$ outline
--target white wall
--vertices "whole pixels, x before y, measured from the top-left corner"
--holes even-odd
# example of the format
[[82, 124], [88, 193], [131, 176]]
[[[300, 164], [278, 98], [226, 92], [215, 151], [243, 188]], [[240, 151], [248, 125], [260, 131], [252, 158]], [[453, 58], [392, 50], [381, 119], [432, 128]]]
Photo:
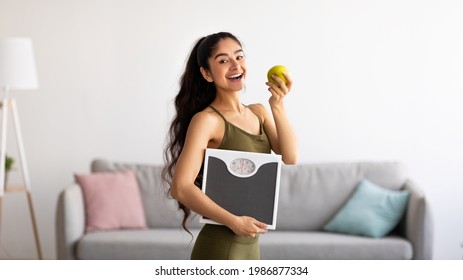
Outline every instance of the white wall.
[[[284, 1], [225, 1], [59, 0], [0, 0], [0, 36], [30, 36], [34, 43], [41, 87], [35, 91], [13, 93], [18, 102], [33, 189], [34, 200], [44, 254], [49, 260], [55, 257], [54, 230], [54, 213], [58, 192], [73, 182], [73, 172], [88, 172], [90, 160], [97, 157], [140, 163], [161, 163], [165, 134], [173, 109], [170, 102], [176, 93], [178, 81], [188, 52], [194, 41], [201, 36], [223, 30], [233, 32], [243, 41], [250, 70], [244, 102], [266, 102], [268, 96], [264, 85], [267, 68], [275, 64], [286, 64], [291, 70], [296, 83], [286, 102], [301, 144], [300, 162], [380, 160], [399, 160], [407, 164], [411, 176], [425, 191], [432, 205], [435, 221], [435, 259], [461, 259], [463, 254], [460, 244], [463, 240], [463, 171], [463, 124], [463, 36], [461, 32], [463, 8], [462, 1], [395, 0], [391, 1], [352, 0]], [[17, 194], [8, 194], [5, 201], [0, 258], [35, 258], [25, 199]], [[9, 152], [15, 149], [10, 139]]]

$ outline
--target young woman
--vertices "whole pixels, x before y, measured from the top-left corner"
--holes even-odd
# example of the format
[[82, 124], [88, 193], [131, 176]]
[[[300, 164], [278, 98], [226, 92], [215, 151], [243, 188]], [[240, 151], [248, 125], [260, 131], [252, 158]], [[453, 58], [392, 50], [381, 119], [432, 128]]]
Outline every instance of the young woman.
[[251, 217], [235, 215], [227, 211], [206, 196], [201, 190], [202, 165], [206, 148], [213, 148], [266, 153], [274, 152], [282, 155], [282, 159], [285, 164], [294, 164], [297, 160], [297, 151], [296, 138], [288, 119], [283, 100], [292, 87], [292, 80], [288, 73], [284, 74], [287, 80], [287, 85], [278, 77], [272, 77], [280, 84], [266, 83], [271, 94], [269, 101], [272, 115], [261, 104], [243, 105], [240, 101], [240, 95], [244, 88], [247, 75], [246, 59], [240, 41], [231, 33], [221, 32], [204, 37], [198, 40], [191, 52], [180, 82], [181, 87], [175, 100], [176, 114], [170, 127], [168, 143], [165, 151], [166, 165], [164, 172], [165, 178], [170, 184], [170, 193], [178, 202], [185, 215], [182, 225], [187, 231], [186, 222], [191, 210], [226, 226], [206, 224], [202, 229], [195, 243], [191, 257], [193, 259], [260, 259], [258, 236], [267, 232], [265, 224]]

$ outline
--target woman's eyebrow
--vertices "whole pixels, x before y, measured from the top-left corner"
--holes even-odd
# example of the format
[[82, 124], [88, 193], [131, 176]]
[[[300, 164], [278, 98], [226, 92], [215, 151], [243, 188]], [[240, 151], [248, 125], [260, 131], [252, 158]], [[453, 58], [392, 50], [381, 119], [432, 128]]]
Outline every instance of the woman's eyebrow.
[[[228, 56], [228, 54], [226, 53], [221, 53], [217, 54], [214, 58], [214, 60], [221, 56]], [[241, 49], [238, 50], [233, 53], [235, 54], [241, 52], [243, 52], [243, 50]]]

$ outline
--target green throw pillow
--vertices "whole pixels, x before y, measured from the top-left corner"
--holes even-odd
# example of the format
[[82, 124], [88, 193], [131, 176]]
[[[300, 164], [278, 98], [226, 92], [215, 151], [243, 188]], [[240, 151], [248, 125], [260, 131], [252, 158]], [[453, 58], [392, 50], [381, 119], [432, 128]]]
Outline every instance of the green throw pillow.
[[351, 198], [348, 201], [339, 211], [329, 223], [325, 225], [324, 230], [326, 231], [368, 236], [376, 238], [382, 237], [389, 233], [399, 222], [405, 211], [410, 195], [408, 191], [397, 191], [384, 188], [377, 185], [365, 179], [360, 182]]

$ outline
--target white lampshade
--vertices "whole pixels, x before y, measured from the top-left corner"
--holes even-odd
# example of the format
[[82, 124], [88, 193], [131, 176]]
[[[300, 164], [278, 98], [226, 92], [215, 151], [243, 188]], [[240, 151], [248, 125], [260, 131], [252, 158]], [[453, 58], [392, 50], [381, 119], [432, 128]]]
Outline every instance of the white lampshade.
[[8, 89], [36, 89], [38, 85], [35, 62], [31, 38], [5, 38], [0, 40], [0, 87]]

